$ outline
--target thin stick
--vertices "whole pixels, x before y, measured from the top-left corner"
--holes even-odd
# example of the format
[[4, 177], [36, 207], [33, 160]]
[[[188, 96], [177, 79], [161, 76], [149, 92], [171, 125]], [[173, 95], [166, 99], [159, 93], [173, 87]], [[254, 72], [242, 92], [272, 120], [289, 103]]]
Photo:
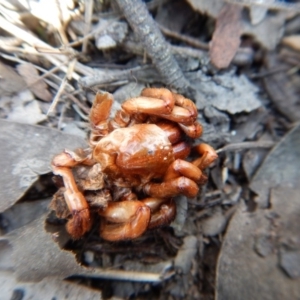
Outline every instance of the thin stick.
[[218, 153], [228, 151], [238, 151], [256, 148], [272, 148], [276, 143], [272, 141], [256, 141], [252, 142], [246, 142], [229, 144], [215, 151]]
[[[85, 0], [85, 11], [84, 18], [85, 22], [84, 31], [84, 36], [85, 36], [89, 33], [91, 26], [92, 17], [93, 11], [93, 5], [94, 1], [92, 0]], [[85, 53], [87, 52], [88, 39], [85, 39], [82, 44], [82, 52]]]
[[[74, 95], [75, 94], [81, 91], [74, 91], [73, 93], [69, 93], [64, 90], [63, 93], [63, 95], [70, 99], [72, 101], [82, 110], [87, 114], [89, 114], [90, 110], [88, 107], [87, 107], [77, 99]], [[46, 79], [45, 78], [46, 83], [53, 88], [59, 90], [59, 86], [56, 84]]]
[[[71, 100], [82, 110], [88, 115], [89, 115], [90, 111], [90, 109], [81, 103], [73, 94], [67, 93], [65, 91], [64, 95], [68, 97]], [[83, 119], [85, 119], [84, 117]]]
[[83, 113], [78, 106], [79, 105], [73, 104], [72, 106], [73, 108], [83, 120], [87, 121], [89, 120], [89, 116]]
[[202, 49], [204, 50], [208, 50], [209, 48], [208, 44], [200, 41], [194, 38], [178, 33], [167, 28], [161, 25], [159, 25], [159, 27], [164, 34], [170, 37], [177, 39], [186, 43], [196, 48]]
[[87, 276], [94, 278], [102, 278], [107, 279], [122, 280], [138, 282], [161, 282], [171, 277], [175, 274], [175, 271], [170, 271], [164, 274], [157, 273], [153, 273], [139, 272], [134, 271], [112, 270], [101, 270], [97, 269], [93, 274]]
[[56, 95], [53, 100], [53, 101], [50, 106], [46, 114], [47, 116], [53, 111], [57, 104], [60, 98], [60, 97], [64, 90], [67, 83], [67, 78], [66, 75], [63, 79], [58, 91], [57, 91]]

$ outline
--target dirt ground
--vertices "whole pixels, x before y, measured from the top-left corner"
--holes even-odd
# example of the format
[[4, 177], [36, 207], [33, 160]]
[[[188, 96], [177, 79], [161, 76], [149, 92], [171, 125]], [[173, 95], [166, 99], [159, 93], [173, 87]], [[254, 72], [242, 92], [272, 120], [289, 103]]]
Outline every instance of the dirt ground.
[[[300, 197], [300, 89], [300, 4], [296, 1], [214, 0], [151, 0], [78, 1], [72, 0], [12, 1], [2, 0], [0, 5], [0, 167], [2, 174], [0, 181], [0, 299], [247, 299], [300, 299]], [[114, 100], [111, 116], [115, 114], [125, 100], [139, 96], [144, 88], [165, 87], [195, 102], [198, 113], [197, 120], [203, 127], [202, 137], [190, 138], [193, 144], [206, 143], [216, 150], [218, 158], [203, 171], [208, 180], [202, 184], [196, 197], [188, 198], [183, 195], [174, 197], [177, 214], [172, 223], [148, 230], [138, 238], [121, 241], [106, 241], [99, 236], [100, 217], [97, 212], [108, 205], [102, 188], [87, 188], [88, 184], [100, 184], [102, 177], [82, 160], [83, 154], [77, 153], [78, 166], [72, 170], [77, 184], [88, 200], [93, 221], [92, 228], [80, 238], [72, 239], [64, 227], [71, 215], [64, 198], [66, 187], [61, 177], [52, 173], [51, 164], [53, 157], [67, 149], [73, 151], [78, 148], [89, 149], [88, 138], [91, 128], [89, 115], [96, 93], [111, 93]], [[160, 119], [136, 114], [136, 122], [157, 123]], [[111, 183], [105, 191], [117, 197]]]

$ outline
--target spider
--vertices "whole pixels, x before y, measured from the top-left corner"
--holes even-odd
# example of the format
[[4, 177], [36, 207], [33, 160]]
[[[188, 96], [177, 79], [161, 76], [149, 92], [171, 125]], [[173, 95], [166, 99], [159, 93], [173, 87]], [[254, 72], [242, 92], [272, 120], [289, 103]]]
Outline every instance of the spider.
[[[110, 241], [130, 240], [139, 237], [148, 229], [168, 224], [176, 217], [176, 206], [173, 198], [179, 195], [184, 195], [190, 198], [197, 196], [200, 185], [207, 181], [207, 177], [203, 172], [217, 157], [215, 150], [207, 144], [200, 144], [193, 147], [191, 142], [202, 134], [202, 128], [196, 119], [198, 113], [195, 104], [190, 100], [165, 88], [145, 88], [139, 97], [132, 98], [124, 102], [113, 118], [109, 118], [113, 100], [112, 95], [108, 93], [97, 93], [90, 114], [91, 132], [88, 149], [78, 149], [74, 152], [67, 150], [54, 157], [51, 164], [54, 174], [62, 176], [64, 186], [54, 198], [65, 201], [67, 212], [61, 213], [58, 204], [52, 205], [59, 217], [63, 215], [69, 219], [66, 226], [68, 232], [75, 240], [81, 237], [92, 228], [94, 210], [100, 217], [100, 236], [104, 239]], [[186, 160], [193, 148], [198, 154], [198, 158], [190, 162]]]

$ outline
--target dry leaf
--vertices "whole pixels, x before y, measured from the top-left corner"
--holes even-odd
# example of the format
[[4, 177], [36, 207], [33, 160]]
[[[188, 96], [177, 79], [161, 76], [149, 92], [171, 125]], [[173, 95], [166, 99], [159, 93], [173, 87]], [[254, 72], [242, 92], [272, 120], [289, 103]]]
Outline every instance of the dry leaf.
[[[250, 19], [247, 14], [243, 14], [242, 27], [242, 35], [249, 35], [254, 36], [255, 40], [262, 44], [266, 48], [271, 50], [276, 48], [282, 37], [284, 33], [285, 22], [289, 17], [288, 12], [284, 11], [277, 11], [276, 13], [268, 14], [265, 18], [255, 25], [251, 24]], [[226, 3], [225, 1], [221, 0], [187, 0], [195, 10], [203, 14], [207, 14], [212, 17], [216, 18]], [[278, 1], [275, 3], [279, 3]]]
[[235, 55], [240, 44], [240, 38], [242, 31], [242, 21], [241, 17], [242, 7], [237, 5], [227, 4], [223, 8], [217, 18], [215, 30], [210, 45], [210, 55], [211, 61], [213, 65], [220, 69], [228, 67], [230, 63]]
[[251, 24], [254, 25], [258, 24], [264, 20], [267, 15], [268, 11], [268, 9], [267, 8], [255, 5], [250, 5], [249, 8], [250, 17], [251, 21]]
[[281, 142], [272, 150], [266, 158], [263, 163], [254, 176], [250, 185], [250, 188], [258, 195], [255, 200], [260, 207], [268, 207], [269, 205], [268, 201], [269, 197], [270, 189], [279, 185], [299, 187], [300, 179], [300, 124], [299, 124], [282, 138]]
[[230, 222], [222, 247], [218, 262], [217, 271], [216, 299], [242, 299], [246, 300], [259, 299], [271, 300], [292, 299], [298, 299], [300, 294], [299, 278], [295, 279], [300, 273], [300, 243], [299, 239], [300, 213], [300, 206], [299, 189], [285, 188], [279, 187], [271, 192], [271, 207], [265, 210], [259, 209], [253, 212], [249, 212], [243, 201], [239, 206], [238, 210]]
[[0, 63], [0, 95], [3, 96], [10, 96], [15, 93], [19, 92], [26, 87], [26, 84], [22, 77], [18, 75], [18, 74], [13, 68], [6, 65], [1, 62]]
[[34, 300], [54, 300], [52, 299], [60, 300], [65, 299], [80, 300], [84, 299], [93, 300], [102, 300], [101, 292], [93, 290], [83, 286], [81, 286], [71, 282], [63, 281], [54, 277], [47, 278], [38, 283], [22, 283], [17, 280], [13, 272], [5, 271], [7, 272], [0, 272], [0, 281], [1, 299], [11, 299]]
[[48, 102], [52, 100], [52, 94], [48, 91], [47, 86], [43, 79], [39, 79], [40, 77], [37, 70], [36, 69], [31, 63], [25, 63], [17, 66], [17, 69], [19, 73], [23, 78], [27, 84], [29, 89], [33, 92], [34, 95], [40, 99]]
[[[266, 55], [264, 59], [266, 67], [264, 71], [268, 72], [272, 72], [276, 68], [278, 71], [263, 78], [264, 85], [266, 90], [270, 97], [270, 99], [273, 103], [277, 110], [289, 120], [292, 122], [296, 122], [300, 120], [300, 112], [299, 89], [300, 79], [298, 74], [293, 72], [285, 71], [291, 68], [290, 64], [283, 61], [280, 56], [276, 54], [271, 52]], [[290, 52], [282, 51], [282, 55], [289, 55]]]
[[26, 124], [30, 124], [34, 125], [47, 120], [47, 115], [43, 114], [40, 108], [39, 103], [37, 100], [30, 100], [32, 101], [25, 102], [19, 105], [15, 105], [12, 109], [12, 111], [8, 114], [7, 119], [7, 120], [11, 121], [20, 122]]
[[234, 114], [242, 112], [250, 112], [260, 107], [261, 106], [261, 102], [258, 96], [258, 89], [245, 75], [237, 76], [234, 72], [229, 72], [222, 74], [213, 76], [213, 80], [202, 73], [198, 72], [199, 76], [197, 76], [197, 87], [205, 96], [211, 105], [218, 109], [222, 111], [226, 111], [231, 114]]
[[[11, 250], [10, 254], [12, 263], [17, 279], [21, 281], [39, 281], [47, 277], [55, 276], [60, 279], [63, 279], [69, 276], [77, 274], [89, 274], [93, 271], [79, 265], [71, 252], [64, 251], [60, 249], [58, 244], [51, 238], [51, 234], [45, 231], [44, 226], [46, 214], [39, 218], [29, 224], [14, 231], [6, 235], [9, 242], [9, 246]], [[69, 237], [62, 234], [57, 238], [61, 239], [61, 244], [67, 241]]]
[[43, 200], [38, 200], [27, 202], [21, 202], [14, 205], [8, 209], [1, 213], [1, 218], [5, 224], [5, 232], [6, 234], [29, 223], [38, 218], [49, 211], [49, 205], [51, 199], [47, 199]]
[[37, 180], [39, 175], [51, 172], [50, 161], [54, 155], [61, 152], [65, 148], [73, 149], [82, 146], [86, 145], [84, 139], [79, 137], [65, 134], [57, 130], [44, 127], [10, 122], [4, 120], [0, 120], [0, 150], [2, 157], [0, 161], [0, 167], [2, 174], [0, 181], [0, 213], [11, 206], [22, 197], [29, 187]]
[[226, 4], [223, 0], [188, 0], [188, 1], [193, 8], [197, 11], [202, 12], [200, 13], [207, 14], [215, 18], [217, 17], [219, 13]]

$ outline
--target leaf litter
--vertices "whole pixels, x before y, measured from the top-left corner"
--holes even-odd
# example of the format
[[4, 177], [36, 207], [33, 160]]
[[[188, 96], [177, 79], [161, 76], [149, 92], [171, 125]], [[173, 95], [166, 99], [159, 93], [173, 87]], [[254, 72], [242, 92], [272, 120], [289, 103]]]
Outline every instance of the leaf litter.
[[[250, 0], [234, 5], [240, 1], [179, 0], [174, 3], [167, 1], [148, 1], [146, 7], [136, 0], [125, 6], [125, 0], [115, 2], [75, 1], [10, 2], [1, 1], [0, 68], [0, 118], [7, 119], [0, 122], [1, 153], [3, 158], [0, 163], [2, 169], [0, 213], [0, 285], [6, 288], [5, 298], [40, 299], [40, 294], [63, 299], [68, 294], [81, 299], [110, 295], [123, 299], [131, 297], [209, 299], [240, 298], [245, 277], [261, 294], [255, 296], [255, 289], [249, 290], [249, 296], [277, 299], [275, 288], [268, 284], [273, 280], [287, 297], [298, 293], [299, 270], [294, 262], [299, 260], [299, 241], [295, 237], [299, 219], [296, 196], [299, 180], [297, 161], [299, 121], [298, 74], [299, 57], [296, 34], [300, 27], [296, 12], [275, 3], [259, 6]], [[115, 108], [127, 98], [138, 95], [144, 86], [169, 86], [195, 101], [200, 112], [199, 119], [205, 129], [201, 140], [215, 145], [220, 157], [209, 173], [210, 180], [195, 199], [177, 199], [178, 213], [174, 224], [151, 233], [143, 238], [129, 243], [113, 244], [102, 242], [95, 232], [84, 240], [70, 241], [64, 232], [64, 226], [48, 214], [48, 202], [55, 189], [51, 177], [49, 165], [52, 157], [66, 148], [73, 149], [87, 146], [85, 139], [88, 129], [88, 114], [94, 94], [99, 88], [113, 93], [118, 102]], [[143, 10], [147, 18], [137, 24], [139, 17], [136, 13]], [[62, 280], [73, 275], [80, 276], [72, 283]], [[264, 287], [254, 279], [260, 276], [266, 280]], [[53, 128], [74, 134], [63, 134]], [[97, 287], [96, 292], [86, 287]], [[145, 36], [145, 27], [151, 34]], [[232, 287], [231, 280], [235, 280], [236, 286]], [[250, 267], [247, 274], [243, 266]], [[287, 34], [290, 38], [282, 39]], [[148, 11], [154, 19], [149, 18]]]

